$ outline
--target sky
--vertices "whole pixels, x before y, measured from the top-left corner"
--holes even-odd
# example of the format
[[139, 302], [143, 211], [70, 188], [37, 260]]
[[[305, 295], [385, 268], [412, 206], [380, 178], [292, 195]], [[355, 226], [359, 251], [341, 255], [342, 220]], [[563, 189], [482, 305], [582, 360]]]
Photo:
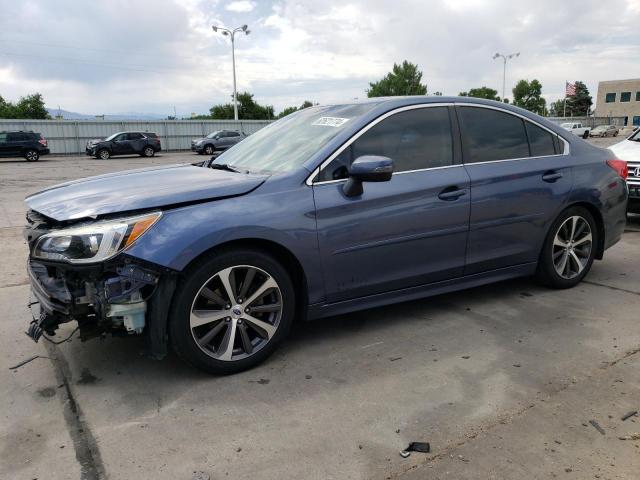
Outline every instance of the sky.
[[565, 81], [584, 80], [595, 98], [598, 80], [640, 78], [640, 0], [353, 0], [205, 0], [0, 0], [0, 95], [11, 101], [34, 92], [42, 93], [48, 106], [88, 114], [152, 113], [161, 115], [206, 113], [212, 105], [230, 101], [232, 90], [231, 46], [227, 37], [212, 32], [211, 25], [237, 27], [247, 23], [251, 34], [236, 36], [237, 91], [251, 91], [259, 103], [274, 105], [276, 112], [307, 100], [323, 104], [365, 98], [369, 82], [382, 78], [396, 62], [408, 60], [419, 65], [429, 91], [451, 95], [483, 85], [502, 91], [502, 61], [491, 59], [496, 52], [521, 54], [507, 63], [507, 98], [517, 79], [540, 79], [547, 102], [563, 97]]

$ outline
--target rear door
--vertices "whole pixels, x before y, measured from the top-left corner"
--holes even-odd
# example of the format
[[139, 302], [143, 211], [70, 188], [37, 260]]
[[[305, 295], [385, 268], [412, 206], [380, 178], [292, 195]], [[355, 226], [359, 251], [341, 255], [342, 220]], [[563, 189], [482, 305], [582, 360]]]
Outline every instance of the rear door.
[[[420, 106], [384, 116], [340, 149], [320, 172], [313, 186], [319, 243], [324, 271], [327, 301], [333, 302], [405, 288], [460, 276], [463, 272], [469, 215], [469, 178], [460, 160], [458, 145], [453, 139], [450, 109], [446, 106]], [[364, 183], [363, 195], [348, 198], [343, 191], [347, 171], [353, 160], [362, 155], [383, 155], [394, 160], [394, 173], [390, 182]]]
[[460, 124], [464, 164], [471, 181], [471, 203], [470, 224], [465, 271], [467, 275], [537, 261], [543, 241], [550, 223], [561, 208], [572, 187], [572, 169], [566, 165], [566, 158], [560, 151], [561, 140], [552, 132], [523, 118], [507, 111], [490, 107], [468, 106], [457, 105], [457, 111]]
[[128, 134], [128, 140], [130, 151], [130, 153], [141, 153], [143, 149], [146, 145], [147, 141], [143, 134], [136, 132], [132, 132]]
[[7, 134], [4, 150], [6, 156], [18, 156], [22, 155], [23, 144], [25, 144], [26, 134], [19, 132], [11, 132]]

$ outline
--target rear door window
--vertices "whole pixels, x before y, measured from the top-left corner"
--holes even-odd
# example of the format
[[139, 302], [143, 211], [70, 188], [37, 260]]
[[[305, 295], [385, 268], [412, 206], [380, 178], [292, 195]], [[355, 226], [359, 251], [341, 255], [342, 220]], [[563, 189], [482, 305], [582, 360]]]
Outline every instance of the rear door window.
[[473, 163], [529, 157], [529, 147], [525, 130], [524, 121], [518, 117], [505, 112], [486, 108], [461, 106], [457, 108], [461, 125], [463, 153], [465, 163]]
[[140, 133], [134, 133], [136, 132], [127, 134], [127, 139], [130, 140], [138, 140], [143, 138], [143, 135]]
[[554, 139], [554, 135], [547, 131], [529, 122], [525, 122], [532, 157], [555, 155]]

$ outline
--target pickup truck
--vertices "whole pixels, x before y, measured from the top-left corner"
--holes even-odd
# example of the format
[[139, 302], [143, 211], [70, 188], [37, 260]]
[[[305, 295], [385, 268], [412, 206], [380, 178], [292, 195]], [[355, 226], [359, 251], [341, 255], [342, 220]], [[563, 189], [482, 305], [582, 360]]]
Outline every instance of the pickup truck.
[[591, 128], [583, 126], [581, 123], [573, 122], [568, 122], [566, 123], [562, 123], [560, 126], [564, 129], [571, 132], [576, 135], [586, 139], [588, 138], [590, 134]]

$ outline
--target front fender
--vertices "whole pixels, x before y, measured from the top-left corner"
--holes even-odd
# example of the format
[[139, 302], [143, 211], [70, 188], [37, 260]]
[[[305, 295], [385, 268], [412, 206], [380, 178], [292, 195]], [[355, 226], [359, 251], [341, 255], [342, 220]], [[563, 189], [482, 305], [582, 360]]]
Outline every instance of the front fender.
[[270, 241], [287, 249], [300, 263], [307, 279], [310, 303], [320, 301], [325, 294], [318, 248], [314, 203], [311, 189], [304, 184], [286, 191], [260, 193], [256, 191], [246, 195], [184, 207], [166, 211], [157, 224], [126, 251], [128, 255], [182, 272], [194, 259], [219, 245], [239, 240], [253, 239]]

